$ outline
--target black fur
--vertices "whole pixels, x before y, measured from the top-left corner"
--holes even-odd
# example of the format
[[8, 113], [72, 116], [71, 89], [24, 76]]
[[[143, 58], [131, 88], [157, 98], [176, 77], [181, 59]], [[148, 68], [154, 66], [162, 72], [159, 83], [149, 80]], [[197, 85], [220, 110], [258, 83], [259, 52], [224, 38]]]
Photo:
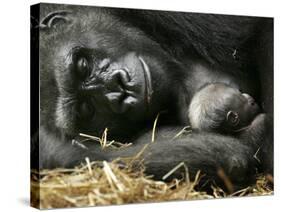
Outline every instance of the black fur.
[[[69, 167], [79, 164], [86, 156], [93, 160], [111, 160], [117, 157], [134, 155], [142, 149], [145, 144], [149, 144], [142, 157], [145, 162], [147, 173], [159, 179], [180, 162], [184, 162], [188, 167], [192, 178], [199, 169], [206, 175], [206, 180], [218, 180], [217, 171], [221, 167], [236, 186], [250, 182], [261, 164], [253, 157], [258, 149], [261, 148], [263, 170], [272, 170], [273, 120], [273, 87], [263, 83], [273, 82], [272, 73], [272, 18], [261, 18], [203, 14], [102, 8], [40, 4], [41, 20], [51, 12], [60, 11], [67, 11], [67, 21], [54, 23], [54, 26], [40, 29], [40, 126], [39, 137], [40, 161], [39, 168]], [[140, 112], [135, 120], [123, 115], [113, 115], [106, 111], [94, 125], [88, 125], [89, 134], [94, 133], [100, 134], [103, 127], [108, 127], [112, 137], [134, 143], [132, 147], [117, 151], [101, 150], [98, 145], [93, 145], [87, 150], [71, 145], [71, 141], [78, 132], [69, 133], [57, 125], [55, 116], [57, 104], [64, 88], [62, 81], [71, 82], [73, 77], [57, 70], [63, 67], [56, 56], [58, 49], [67, 39], [78, 40], [87, 30], [95, 30], [112, 36], [103, 38], [99, 45], [117, 57], [129, 51], [137, 50], [156, 59], [158, 69], [162, 68], [163, 73], [152, 73], [164, 79], [153, 81], [157, 100], [153, 102], [150, 113]], [[205, 84], [217, 81], [233, 85], [257, 99], [267, 115], [263, 121], [259, 121], [248, 138], [250, 142], [227, 136], [210, 133], [193, 133], [174, 139], [172, 138], [188, 123], [186, 112], [191, 98], [196, 91]], [[166, 111], [160, 116], [156, 133], [157, 137], [155, 142], [151, 143], [151, 126], [157, 114], [162, 111]], [[107, 126], [103, 119], [111, 120]], [[260, 61], [267, 61], [263, 65]]]

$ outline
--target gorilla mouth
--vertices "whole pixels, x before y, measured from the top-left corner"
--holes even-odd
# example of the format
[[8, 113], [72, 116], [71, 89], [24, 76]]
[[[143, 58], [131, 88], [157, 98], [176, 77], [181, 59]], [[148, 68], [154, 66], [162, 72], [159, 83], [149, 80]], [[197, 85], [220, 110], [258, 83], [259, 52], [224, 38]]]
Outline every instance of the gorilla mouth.
[[150, 103], [152, 94], [153, 92], [152, 87], [152, 83], [151, 74], [148, 66], [142, 57], [139, 56], [139, 59], [142, 65], [144, 75], [145, 85], [145, 98], [148, 104]]

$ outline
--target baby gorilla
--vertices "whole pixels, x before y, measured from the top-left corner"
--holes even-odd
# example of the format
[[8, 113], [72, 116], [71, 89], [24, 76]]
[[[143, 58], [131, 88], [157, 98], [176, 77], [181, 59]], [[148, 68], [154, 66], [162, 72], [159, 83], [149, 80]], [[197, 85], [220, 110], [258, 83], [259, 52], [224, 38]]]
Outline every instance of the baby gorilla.
[[243, 132], [249, 127], [260, 112], [260, 109], [253, 98], [249, 94], [241, 93], [240, 91], [225, 84], [219, 83], [212, 83], [205, 86], [198, 91], [194, 96], [190, 104], [188, 114], [190, 123], [192, 128], [200, 131], [204, 131], [215, 132], [226, 134], [234, 134]]

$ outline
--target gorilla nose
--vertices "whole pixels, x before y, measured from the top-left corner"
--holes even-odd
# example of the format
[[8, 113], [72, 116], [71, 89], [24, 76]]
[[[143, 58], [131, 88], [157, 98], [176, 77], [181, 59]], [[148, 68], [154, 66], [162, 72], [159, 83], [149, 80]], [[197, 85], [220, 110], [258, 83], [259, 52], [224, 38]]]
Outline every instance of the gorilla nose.
[[256, 104], [256, 103], [253, 97], [246, 93], [241, 94], [245, 97], [250, 105], [255, 106]]
[[130, 83], [131, 80], [127, 70], [123, 68], [121, 69], [116, 69], [111, 71], [108, 81], [106, 85], [109, 91], [105, 96], [107, 99], [109, 103], [109, 105], [111, 109], [114, 113], [123, 113], [127, 111], [130, 107], [134, 106], [137, 102], [137, 98], [134, 97], [134, 92], [130, 90], [132, 89], [131, 82]]
[[246, 93], [241, 94], [247, 99], [248, 104], [249, 106], [250, 104], [251, 112], [254, 117], [261, 112], [261, 110], [257, 103], [256, 102], [253, 97]]
[[[127, 69], [125, 68], [119, 68], [117, 67], [102, 73], [98, 76], [94, 80], [86, 82], [82, 85], [80, 91], [81, 95], [84, 99], [93, 98], [101, 104], [105, 104], [109, 106], [111, 111], [119, 114], [124, 113], [132, 107], [138, 102], [137, 96], [134, 90], [134, 83], [131, 79]], [[81, 104], [81, 111], [86, 114], [90, 114], [89, 105], [87, 104]]]
[[130, 78], [127, 70], [123, 69], [114, 69], [116, 70], [112, 70], [112, 72], [108, 75], [110, 75], [108, 80], [107, 87], [111, 88], [112, 90], [116, 90], [127, 89], [127, 87], [130, 81]]

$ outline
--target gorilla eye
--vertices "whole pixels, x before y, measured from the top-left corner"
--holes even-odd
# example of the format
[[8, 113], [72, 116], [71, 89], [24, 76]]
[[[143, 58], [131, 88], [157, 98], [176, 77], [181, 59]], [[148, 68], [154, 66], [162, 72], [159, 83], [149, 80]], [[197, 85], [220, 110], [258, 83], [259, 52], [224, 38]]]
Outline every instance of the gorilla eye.
[[82, 57], [78, 59], [77, 64], [77, 71], [78, 75], [82, 78], [84, 78], [88, 75], [89, 69], [89, 65], [87, 59], [84, 57]]

